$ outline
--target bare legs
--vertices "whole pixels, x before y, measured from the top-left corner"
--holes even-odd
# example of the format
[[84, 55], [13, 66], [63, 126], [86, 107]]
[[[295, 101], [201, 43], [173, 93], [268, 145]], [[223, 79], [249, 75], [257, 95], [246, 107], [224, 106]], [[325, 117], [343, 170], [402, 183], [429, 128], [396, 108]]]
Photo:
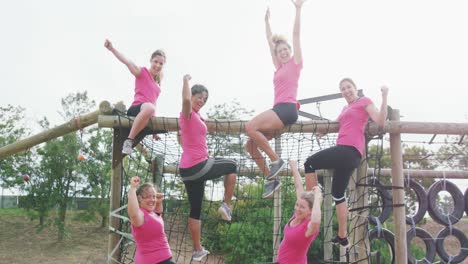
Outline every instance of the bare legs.
[[234, 192], [237, 175], [238, 174], [232, 173], [224, 176], [224, 186], [225, 190], [224, 201], [229, 207], [232, 199], [232, 197]]
[[133, 121], [133, 122], [128, 138], [133, 139], [137, 136], [140, 131], [147, 125], [148, 121], [155, 113], [155, 107], [153, 104], [149, 103], [143, 103], [141, 106], [140, 111]]
[[276, 153], [271, 147], [268, 141], [272, 138], [272, 136], [263, 134], [266, 132], [272, 132], [276, 130], [282, 129], [284, 126], [282, 122], [273, 110], [268, 110], [263, 112], [255, 117], [245, 125], [245, 132], [250, 138], [247, 142], [245, 146], [247, 151], [255, 161], [257, 165], [264, 174], [264, 175], [268, 175], [269, 172], [266, 166], [264, 159], [259, 150], [262, 150], [268, 156], [271, 161], [275, 161], [279, 159], [279, 157]]

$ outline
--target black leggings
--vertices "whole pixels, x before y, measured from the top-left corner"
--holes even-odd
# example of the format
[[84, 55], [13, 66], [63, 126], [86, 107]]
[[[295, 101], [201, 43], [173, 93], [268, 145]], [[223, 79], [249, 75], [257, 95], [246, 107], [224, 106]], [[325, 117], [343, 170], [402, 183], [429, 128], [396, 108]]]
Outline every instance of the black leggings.
[[173, 259], [171, 258], [168, 259], [158, 263], [156, 264], [177, 264], [171, 260]]
[[334, 169], [332, 183], [332, 196], [336, 204], [342, 203], [346, 200], [344, 194], [349, 182], [349, 180], [355, 168], [359, 166], [361, 158], [360, 152], [354, 147], [350, 146], [339, 145], [318, 152], [308, 158], [304, 164], [305, 173], [313, 173], [319, 169]]
[[179, 168], [182, 179], [185, 185], [190, 205], [190, 218], [199, 220], [201, 215], [202, 204], [205, 186], [205, 181], [215, 179], [227, 174], [235, 173], [237, 170], [237, 164], [233, 160], [220, 158], [206, 160], [189, 168]]

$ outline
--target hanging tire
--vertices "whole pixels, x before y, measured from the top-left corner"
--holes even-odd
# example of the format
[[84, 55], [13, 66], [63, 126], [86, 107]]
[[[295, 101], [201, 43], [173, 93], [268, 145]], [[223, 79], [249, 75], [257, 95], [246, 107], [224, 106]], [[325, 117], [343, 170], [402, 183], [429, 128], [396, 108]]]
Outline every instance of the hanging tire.
[[[464, 199], [463, 195], [458, 186], [451, 182], [446, 180], [439, 180], [431, 185], [430, 189], [429, 187], [427, 198], [428, 198], [428, 211], [431, 217], [438, 223], [446, 226], [457, 223], [463, 215], [465, 207], [464, 203]], [[454, 211], [450, 214], [445, 214], [440, 211], [436, 205], [437, 201], [437, 194], [441, 191], [447, 191], [451, 196], [453, 200], [454, 204]]]
[[392, 264], [396, 263], [395, 262], [395, 251], [394, 238], [394, 234], [388, 230], [386, 229], [381, 229], [379, 233], [377, 228], [374, 229], [372, 229], [369, 233], [369, 238], [370, 242], [375, 239], [382, 239], [385, 241], [386, 241], [390, 248], [392, 258], [391, 263]]
[[468, 215], [468, 187], [465, 191], [464, 197], [465, 199], [464, 198], [465, 202], [465, 212], [467, 217]]
[[405, 188], [407, 188], [408, 187], [414, 191], [417, 197], [418, 203], [418, 210], [415, 215], [411, 216], [406, 215], [406, 222], [408, 225], [412, 225], [417, 223], [421, 221], [426, 213], [427, 212], [428, 204], [428, 200], [427, 196], [426, 191], [423, 186], [416, 181], [412, 179], [410, 180], [409, 181], [409, 186], [408, 185], [408, 181], [406, 181], [405, 182]]
[[374, 178], [370, 178], [367, 183], [376, 189], [382, 203], [381, 209], [382, 209], [381, 213], [377, 216], [369, 215], [368, 217], [368, 221], [372, 224], [377, 226], [377, 222], [375, 218], [378, 218], [379, 222], [382, 223], [386, 221], [390, 216], [392, 212], [392, 197], [388, 191], [385, 188], [378, 180]]
[[[451, 233], [449, 227], [446, 227], [437, 234], [436, 241], [436, 249], [438, 254], [443, 260], [447, 262], [450, 260], [450, 263], [459, 263], [463, 261], [468, 255], [468, 240], [465, 234], [460, 230], [454, 227], [451, 228]], [[460, 251], [458, 255], [451, 257], [446, 251], [444, 245], [444, 241], [446, 237], [451, 235], [455, 236], [458, 240], [460, 244]]]
[[[436, 247], [435, 242], [433, 238], [428, 232], [421, 228], [417, 227], [415, 228], [411, 228], [407, 233], [407, 241], [408, 263], [411, 264], [432, 264], [436, 255]], [[411, 240], [416, 237], [418, 237], [422, 239], [425, 244], [426, 249], [426, 253], [425, 257], [421, 260], [417, 260], [416, 258], [412, 256], [410, 248], [411, 242]]]

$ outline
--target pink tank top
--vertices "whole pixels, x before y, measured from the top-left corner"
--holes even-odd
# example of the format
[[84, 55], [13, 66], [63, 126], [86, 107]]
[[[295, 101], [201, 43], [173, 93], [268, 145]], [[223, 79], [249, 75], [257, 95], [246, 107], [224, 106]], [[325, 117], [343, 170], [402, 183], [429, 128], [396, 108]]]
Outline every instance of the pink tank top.
[[274, 105], [281, 103], [293, 103], [298, 104], [297, 99], [298, 82], [303, 65], [302, 63], [296, 64], [293, 57], [286, 63], [279, 67], [274, 74], [273, 82], [274, 84]]
[[277, 260], [279, 264], [307, 264], [307, 253], [310, 246], [317, 236], [318, 236], [319, 230], [315, 233], [308, 237], [304, 236], [311, 218], [306, 218], [299, 224], [293, 227], [290, 226], [291, 221], [296, 218], [295, 213], [284, 227], [284, 236], [279, 248]]
[[144, 214], [144, 221], [143, 225], [136, 227], [132, 225], [132, 234], [135, 240], [136, 246], [136, 251], [134, 259], [135, 264], [152, 264], [161, 262], [172, 257], [171, 252], [164, 229], [164, 223], [161, 216], [156, 216], [156, 218], [150, 215], [147, 210], [139, 208]]
[[189, 119], [186, 119], [182, 113], [180, 113], [180, 120], [179, 120], [181, 131], [182, 146], [183, 152], [181, 156], [181, 160], [179, 166], [181, 168], [189, 168], [199, 163], [208, 159], [208, 151], [206, 139], [207, 131], [207, 127], [204, 121], [197, 112], [192, 110], [191, 114]]
[[140, 74], [135, 80], [135, 91], [134, 100], [131, 106], [144, 103], [148, 103], [155, 104], [161, 92], [160, 86], [156, 83], [150, 73], [146, 67], [142, 67]]

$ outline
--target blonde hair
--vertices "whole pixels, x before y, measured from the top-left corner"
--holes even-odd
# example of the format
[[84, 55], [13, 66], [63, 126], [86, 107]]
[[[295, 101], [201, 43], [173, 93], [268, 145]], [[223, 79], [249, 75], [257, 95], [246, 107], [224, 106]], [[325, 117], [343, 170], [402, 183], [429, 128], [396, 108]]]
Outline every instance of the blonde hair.
[[311, 208], [312, 210], [315, 197], [314, 193], [310, 191], [305, 191], [301, 193], [300, 198], [306, 201], [309, 207], [310, 210]]
[[273, 35], [272, 38], [272, 42], [274, 43], [275, 49], [275, 54], [277, 54], [277, 49], [278, 45], [282, 44], [286, 44], [289, 49], [291, 49], [291, 47], [288, 42], [286, 38], [284, 36], [280, 35]]
[[339, 82], [339, 86], [340, 88], [343, 82], [347, 82], [351, 83], [352, 86], [356, 89], [357, 89], [357, 87], [353, 80], [350, 78], [344, 78]]
[[[164, 51], [159, 49], [159, 50], [154, 51], [151, 56], [150, 60], [151, 60], [157, 56], [159, 56], [163, 57], [166, 62], [166, 55]], [[161, 85], [161, 81], [163, 77], [163, 74], [162, 69], [155, 77], [154, 75], [154, 80], [160, 85]]]

